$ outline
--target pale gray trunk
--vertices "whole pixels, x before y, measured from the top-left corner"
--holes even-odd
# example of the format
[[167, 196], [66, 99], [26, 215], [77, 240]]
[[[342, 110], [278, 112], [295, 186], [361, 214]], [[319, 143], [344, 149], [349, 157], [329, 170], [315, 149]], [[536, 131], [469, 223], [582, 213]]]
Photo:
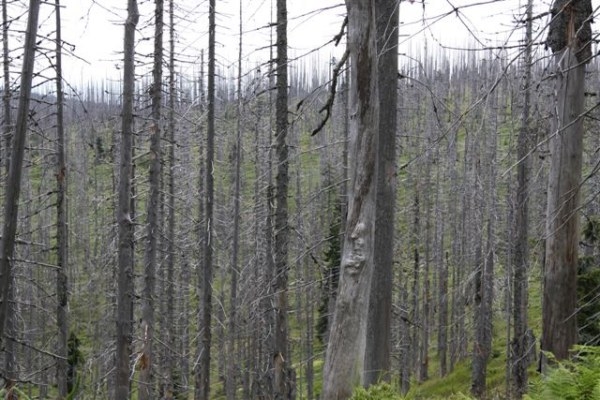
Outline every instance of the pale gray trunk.
[[[578, 213], [582, 167], [584, 94], [585, 66], [591, 55], [590, 45], [591, 35], [590, 21], [592, 12], [591, 0], [572, 2], [565, 0], [556, 0], [553, 6], [552, 13], [554, 17], [550, 25], [548, 42], [554, 54], [556, 67], [556, 95], [554, 107], [554, 130], [550, 139], [551, 161], [547, 194], [546, 235], [543, 300], [541, 349], [553, 353], [558, 360], [568, 358], [570, 347], [577, 342], [577, 293], [576, 289], [579, 239], [580, 234]], [[543, 366], [547, 363], [544, 356]]]
[[348, 399], [351, 395], [353, 388], [361, 383], [363, 371], [370, 288], [374, 265], [374, 230], [377, 175], [377, 143], [379, 110], [378, 97], [375, 4], [373, 0], [347, 0], [348, 20], [348, 42], [351, 64], [351, 99], [350, 110], [351, 118], [349, 155], [350, 175], [348, 214], [342, 256], [339, 287], [334, 318], [330, 333], [324, 369], [324, 376], [322, 398], [328, 400]]
[[377, 35], [379, 101], [379, 123], [378, 138], [379, 142], [377, 163], [376, 226], [374, 241], [374, 269], [371, 285], [368, 318], [364, 384], [368, 386], [380, 380], [389, 381], [391, 362], [391, 327], [394, 239], [394, 228], [396, 177], [396, 145], [398, 86], [398, 35], [399, 13], [398, 3], [394, 0], [375, 0]]
[[135, 34], [139, 16], [136, 0], [128, 0], [128, 15], [125, 25], [124, 49], [122, 122], [117, 214], [118, 230], [118, 275], [116, 337], [115, 374], [115, 398], [128, 399], [130, 395], [130, 357], [132, 353], [133, 325], [134, 278], [133, 267], [133, 236], [132, 179], [133, 168], [132, 163], [133, 133], [133, 106], [135, 86]]

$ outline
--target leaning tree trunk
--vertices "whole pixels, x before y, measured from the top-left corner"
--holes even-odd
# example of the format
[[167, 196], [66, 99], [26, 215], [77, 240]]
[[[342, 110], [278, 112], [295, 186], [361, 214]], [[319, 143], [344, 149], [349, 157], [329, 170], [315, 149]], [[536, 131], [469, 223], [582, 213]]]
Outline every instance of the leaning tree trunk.
[[378, 135], [379, 144], [377, 166], [378, 170], [376, 204], [376, 228], [374, 240], [374, 268], [371, 286], [368, 319], [364, 385], [374, 384], [379, 380], [390, 381], [391, 330], [394, 233], [395, 174], [397, 114], [398, 27], [399, 21], [398, 3], [394, 0], [375, 0], [377, 29], [378, 65], [380, 121]]
[[14, 137], [12, 143], [9, 172], [7, 177], [4, 207], [4, 222], [0, 244], [0, 349], [4, 344], [4, 330], [8, 317], [10, 294], [12, 279], [12, 260], [15, 244], [18, 215], [18, 210], [21, 182], [22, 166], [23, 162], [33, 76], [36, 46], [40, 0], [30, 0], [28, 21], [26, 33], [19, 99]]
[[67, 189], [67, 170], [66, 166], [64, 125], [62, 73], [62, 49], [61, 26], [61, 9], [60, 0], [55, 0], [56, 33], [56, 71], [57, 113], [56, 117], [57, 139], [57, 223], [56, 231], [57, 265], [56, 289], [57, 293], [57, 325], [58, 329], [56, 354], [61, 358], [57, 358], [57, 378], [58, 394], [61, 399], [67, 398], [69, 389], [72, 384], [68, 378], [68, 333], [69, 329], [68, 312], [68, 280], [67, 276], [68, 266], [68, 222], [66, 195]]
[[[153, 348], [154, 324], [154, 304], [157, 257], [157, 244], [160, 233], [158, 213], [160, 197], [160, 183], [162, 156], [161, 145], [161, 139], [162, 79], [163, 47], [163, 17], [164, 13], [163, 0], [155, 0], [155, 28], [154, 45], [153, 80], [151, 87], [150, 156], [149, 175], [149, 192], [147, 206], [147, 225], [144, 274], [144, 287], [142, 295], [142, 329], [143, 347], [139, 367], [140, 371], [138, 396], [139, 400], [149, 400], [154, 398], [153, 366], [154, 360]], [[173, 241], [173, 236], [168, 239]]]
[[124, 47], [122, 130], [118, 193], [118, 208], [117, 212], [118, 232], [118, 275], [116, 337], [115, 398], [122, 399], [128, 399], [130, 394], [130, 356], [132, 352], [133, 328], [133, 307], [134, 293], [133, 254], [132, 187], [132, 179], [133, 113], [133, 104], [135, 88], [135, 67], [134, 63], [136, 27], [139, 19], [139, 14], [136, 0], [128, 0], [128, 16], [125, 24]]
[[[582, 0], [574, 2], [567, 0], [555, 0], [552, 10], [553, 18], [550, 24], [548, 43], [555, 55], [556, 73], [555, 126], [550, 140], [551, 158], [548, 187], [543, 300], [541, 350], [553, 353], [558, 360], [569, 357], [569, 350], [577, 341], [577, 290], [576, 292], [579, 236], [579, 224], [578, 211], [582, 165], [584, 94], [585, 65], [591, 57], [591, 26], [592, 7], [590, 0]], [[543, 354], [542, 368], [547, 363]]]
[[349, 200], [347, 220], [342, 256], [339, 287], [333, 323], [330, 332], [324, 369], [323, 400], [349, 399], [354, 387], [361, 383], [366, 342], [367, 317], [369, 304], [369, 294], [374, 265], [374, 230], [377, 175], [377, 157], [378, 117], [379, 112], [375, 9], [375, 2], [371, 0], [347, 0], [348, 20], [348, 42], [351, 64], [351, 115], [349, 164], [350, 168]]

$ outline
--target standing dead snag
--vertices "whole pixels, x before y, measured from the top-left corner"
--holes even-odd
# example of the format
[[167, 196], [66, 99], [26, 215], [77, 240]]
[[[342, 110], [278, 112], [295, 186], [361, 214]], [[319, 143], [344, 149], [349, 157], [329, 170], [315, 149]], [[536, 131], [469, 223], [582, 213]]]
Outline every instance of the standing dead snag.
[[39, 0], [30, 0], [21, 77], [21, 82], [16, 123], [9, 164], [4, 204], [4, 221], [0, 243], [0, 349], [4, 343], [4, 328], [10, 312], [9, 302], [12, 279], [12, 260], [14, 251], [18, 219], [18, 209], [21, 185], [21, 179], [28, 122], [29, 108], [34, 70], [40, 2]]
[[326, 400], [346, 399], [350, 397], [353, 387], [361, 383], [364, 359], [369, 293], [374, 265], [374, 232], [377, 173], [376, 165], [379, 109], [375, 11], [375, 0], [347, 0], [350, 61], [351, 78], [349, 165], [350, 169], [348, 214], [341, 265], [339, 289], [333, 322], [330, 333], [325, 365], [322, 398]]
[[[576, 279], [578, 258], [579, 219], [577, 213], [582, 166], [583, 132], [584, 90], [585, 65], [591, 57], [591, 22], [592, 8], [590, 0], [556, 0], [553, 5], [552, 16], [547, 44], [554, 52], [556, 67], [556, 94], [554, 108], [554, 125], [550, 145], [552, 155], [549, 176], [546, 221], [546, 243], [544, 273], [543, 318], [541, 350], [553, 353], [558, 360], [568, 358], [570, 347], [577, 342], [577, 329], [576, 310], [577, 304]], [[542, 356], [542, 368], [545, 362]]]

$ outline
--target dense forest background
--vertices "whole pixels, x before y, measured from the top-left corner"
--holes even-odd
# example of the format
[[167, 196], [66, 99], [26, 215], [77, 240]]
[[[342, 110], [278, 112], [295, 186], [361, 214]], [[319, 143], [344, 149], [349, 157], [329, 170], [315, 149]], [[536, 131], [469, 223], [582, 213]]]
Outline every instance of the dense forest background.
[[[60, 4], [41, 3], [42, 19], [26, 26], [41, 1], [2, 1], [3, 53], [0, 196], [3, 205], [2, 267], [0, 380], [5, 398], [118, 399], [317, 399], [323, 392], [324, 378], [335, 374], [326, 361], [342, 270], [349, 201], [353, 176], [361, 169], [352, 146], [355, 95], [345, 37], [358, 27], [342, 16], [327, 49], [287, 55], [285, 0], [272, 4], [272, 21], [263, 30], [267, 59], [244, 58], [244, 2], [235, 5], [240, 21], [227, 20], [227, 35], [237, 37], [236, 61], [220, 59], [214, 48], [224, 27], [216, 22], [221, 1], [202, 2], [191, 12], [174, 0], [140, 1], [141, 21], [136, 25], [134, 0], [117, 28], [125, 27], [125, 51], [119, 54], [119, 77], [93, 78], [63, 74], [62, 65], [77, 57], [77, 51], [60, 37]], [[490, 45], [477, 40], [477, 31], [459, 48], [444, 46], [433, 36], [420, 37], [406, 52], [397, 50], [402, 24], [390, 28], [397, 68], [388, 74], [395, 95], [392, 167], [377, 171], [393, 188], [391, 212], [373, 222], [375, 232], [389, 219], [394, 230], [376, 243], [390, 251], [390, 298], [370, 302], [388, 312], [383, 325], [369, 325], [367, 331], [390, 330], [385, 346], [389, 363], [367, 381], [388, 380], [396, 392], [419, 398], [448, 398], [459, 391], [480, 398], [521, 398], [542, 362], [543, 297], [556, 295], [556, 303], [576, 302], [577, 344], [596, 345], [600, 340], [600, 248], [599, 105], [600, 76], [595, 41], [584, 65], [583, 111], [567, 127], [556, 128], [557, 97], [554, 42], [546, 43], [551, 5], [527, 3], [512, 9], [514, 26], [503, 28], [509, 39]], [[556, 228], [548, 222], [554, 137], [582, 124], [582, 176], [576, 176], [576, 202]], [[576, 301], [544, 288], [549, 236], [576, 219], [575, 258], [569, 267], [577, 273]], [[195, 18], [204, 20], [209, 32], [194, 55], [178, 36], [178, 28]], [[402, 7], [435, 8], [434, 4], [375, 1], [376, 7]], [[468, 2], [452, 10], [457, 25], [470, 27], [460, 8], [487, 6]], [[15, 220], [13, 254], [6, 253], [11, 217]], [[23, 164], [12, 167], [21, 131]], [[420, 30], [427, 30], [433, 19], [422, 18]], [[570, 200], [561, 199], [559, 209], [571, 207]]]

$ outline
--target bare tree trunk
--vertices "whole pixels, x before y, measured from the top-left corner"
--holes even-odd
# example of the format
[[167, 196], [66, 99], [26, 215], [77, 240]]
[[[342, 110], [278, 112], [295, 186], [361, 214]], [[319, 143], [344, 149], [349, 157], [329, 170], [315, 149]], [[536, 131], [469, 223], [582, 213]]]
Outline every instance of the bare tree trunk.
[[275, 327], [273, 357], [274, 378], [273, 383], [273, 392], [275, 400], [292, 398], [293, 386], [290, 356], [287, 351], [288, 345], [288, 298], [287, 291], [289, 267], [288, 262], [289, 235], [288, 214], [288, 199], [289, 184], [288, 167], [289, 163], [287, 139], [288, 129], [288, 94], [287, 23], [287, 0], [277, 0], [277, 56], [276, 79], [277, 94], [276, 101], [276, 126], [275, 149], [278, 163], [277, 168], [275, 194], [275, 202], [276, 206], [274, 226], [275, 234], [275, 274], [273, 291], [275, 295]]
[[204, 239], [203, 270], [201, 274], [201, 313], [199, 330], [200, 334], [199, 341], [200, 347], [195, 395], [195, 400], [209, 400], [210, 396], [211, 329], [212, 315], [213, 248], [213, 240], [214, 179], [215, 99], [215, 33], [216, 29], [215, 18], [216, 13], [215, 6], [215, 0], [209, 0], [209, 10], [208, 81], [207, 136], [205, 181], [206, 187], [205, 204]]
[[[576, 292], [579, 236], [580, 234], [578, 213], [582, 165], [583, 124], [585, 65], [591, 57], [591, 32], [590, 21], [592, 13], [592, 6], [589, 0], [574, 2], [566, 0], [556, 0], [552, 9], [553, 19], [550, 25], [548, 43], [555, 55], [556, 77], [555, 128], [550, 140], [551, 162], [549, 176], [546, 220], [546, 247], [545, 254], [541, 349], [554, 354], [558, 360], [569, 357], [569, 350], [577, 341], [577, 290]], [[547, 363], [542, 353], [542, 367]]]
[[[147, 204], [146, 239], [144, 274], [144, 287], [142, 295], [142, 321], [141, 325], [143, 342], [142, 354], [139, 363], [140, 374], [138, 396], [139, 400], [149, 400], [154, 398], [154, 383], [153, 372], [154, 356], [153, 347], [155, 322], [154, 305], [158, 239], [160, 232], [158, 213], [160, 197], [160, 183], [162, 156], [161, 144], [162, 120], [162, 82], [164, 7], [164, 0], [155, 0], [155, 28], [154, 43], [153, 80], [150, 91], [151, 101], [150, 150], [149, 181], [149, 192]], [[173, 237], [167, 239], [173, 241]]]
[[523, 83], [524, 95], [521, 128], [519, 132], [517, 158], [518, 156], [516, 206], [515, 225], [516, 239], [514, 243], [513, 264], [514, 271], [513, 286], [513, 339], [510, 360], [512, 367], [512, 379], [514, 383], [514, 395], [520, 400], [527, 390], [527, 379], [528, 353], [526, 337], [527, 329], [528, 280], [527, 276], [529, 263], [528, 226], [529, 166], [530, 162], [528, 158], [530, 129], [529, 130], [531, 87], [532, 52], [532, 16], [533, 0], [528, 0], [526, 15], [526, 44], [524, 56], [525, 79]]
[[368, 386], [380, 380], [390, 381], [391, 327], [394, 241], [394, 223], [396, 180], [396, 145], [398, 86], [398, 45], [399, 3], [394, 0], [375, 0], [377, 38], [379, 101], [379, 125], [378, 138], [379, 142], [377, 163], [378, 173], [376, 209], [376, 226], [374, 242], [374, 270], [371, 285], [368, 318], [364, 384]]
[[21, 177], [27, 131], [30, 99], [34, 69], [40, 0], [30, 0], [29, 11], [25, 42], [19, 99], [14, 137], [12, 142], [10, 164], [6, 185], [4, 208], [4, 222], [0, 247], [0, 349], [4, 344], [4, 332], [6, 321], [13, 317], [8, 315], [13, 272], [12, 266], [18, 218], [18, 209], [21, 184]]
[[374, 231], [377, 176], [377, 144], [379, 111], [375, 7], [375, 2], [368, 0], [346, 0], [349, 33], [348, 40], [351, 64], [351, 113], [350, 146], [349, 163], [350, 167], [349, 205], [342, 257], [339, 288], [333, 324], [331, 328], [324, 370], [322, 399], [333, 400], [349, 398], [354, 387], [361, 383], [366, 343], [367, 315], [369, 306], [369, 294], [374, 265]]
[[435, 257], [436, 270], [438, 274], [438, 328], [437, 343], [438, 357], [440, 365], [440, 376], [443, 377], [448, 373], [447, 365], [448, 319], [448, 256], [444, 254], [444, 223], [445, 217], [443, 214], [440, 196], [443, 195], [442, 184], [439, 177], [444, 173], [438, 168], [436, 181], [437, 181], [435, 213], [436, 222], [435, 235]]
[[[489, 95], [490, 99], [489, 103], [490, 115], [486, 119], [491, 129], [482, 139], [481, 159], [477, 161], [476, 170], [476, 177], [483, 179], [476, 187], [479, 192], [480, 222], [486, 225], [485, 253], [480, 253], [483, 246], [483, 233], [477, 252], [475, 299], [475, 331], [472, 367], [472, 384], [471, 391], [476, 398], [485, 398], [486, 389], [487, 366], [492, 350], [493, 306], [494, 286], [495, 246], [494, 239], [495, 235], [496, 205], [496, 177], [497, 119], [496, 115], [497, 103], [497, 91], [492, 91]], [[495, 70], [495, 66], [491, 65], [483, 70]]]
[[68, 334], [69, 330], [68, 311], [68, 283], [67, 272], [69, 267], [68, 254], [68, 219], [66, 198], [67, 186], [66, 146], [65, 144], [63, 104], [64, 100], [62, 81], [62, 62], [61, 11], [60, 0], [55, 0], [56, 33], [56, 59], [57, 133], [57, 225], [56, 229], [57, 255], [57, 325], [58, 329], [56, 354], [61, 358], [57, 358], [57, 382], [59, 398], [67, 398], [70, 384], [68, 377]]
[[115, 374], [116, 372], [115, 393], [115, 398], [128, 399], [130, 395], [130, 357], [132, 352], [133, 326], [134, 275], [133, 270], [133, 237], [132, 181], [133, 114], [133, 105], [135, 89], [135, 37], [136, 27], [139, 20], [139, 14], [136, 0], [128, 0], [128, 15], [125, 25], [124, 50], [124, 65], [122, 125], [121, 152], [119, 175], [117, 220], [118, 224], [118, 271], [117, 316], [116, 327], [117, 337]]
[[[166, 286], [167, 304], [166, 327], [175, 326], [175, 295], [174, 291], [175, 279], [175, 257], [176, 253], [175, 238], [176, 221], [175, 196], [175, 135], [176, 131], [175, 108], [176, 92], [175, 63], [175, 43], [174, 0], [169, 0], [169, 62], [168, 67], [169, 73], [168, 82], [169, 86], [168, 111], [168, 169], [167, 200], [168, 204], [167, 227], [167, 235], [168, 241], [166, 259], [167, 279]], [[187, 360], [176, 369], [175, 358], [171, 350], [177, 345], [175, 339], [178, 335], [182, 344], [183, 353], [187, 353], [187, 328], [188, 324], [186, 312], [182, 311], [184, 323], [179, 324], [180, 333], [169, 329], [165, 332], [167, 347], [167, 352], [165, 361], [167, 380], [165, 389], [167, 393], [173, 393], [174, 398], [178, 395], [185, 397], [185, 392], [181, 393], [183, 382], [187, 382]], [[187, 260], [183, 260], [181, 276], [183, 284], [188, 288], [189, 269]], [[182, 303], [186, 303], [187, 308], [187, 290], [184, 290]]]
[[236, 367], [238, 367], [235, 355], [235, 350], [237, 331], [237, 315], [236, 315], [238, 304], [237, 296], [238, 284], [240, 220], [241, 172], [242, 120], [242, 52], [243, 2], [240, 0], [239, 5], [239, 32], [238, 55], [237, 95], [236, 108], [237, 119], [236, 124], [236, 137], [234, 147], [234, 190], [233, 197], [234, 207], [233, 236], [231, 270], [230, 299], [229, 327], [227, 349], [227, 374], [225, 379], [227, 400], [235, 400], [236, 396]]
[[7, 5], [7, 0], [2, 0], [2, 32], [3, 54], [3, 82], [4, 86], [3, 99], [3, 109], [4, 123], [2, 131], [5, 137], [4, 162], [7, 174], [9, 170], [10, 160], [9, 154], [10, 150], [12, 126], [11, 105], [11, 100], [12, 96], [10, 88], [10, 68], [9, 45], [8, 38], [10, 21], [8, 20]]
[[[203, 138], [204, 128], [203, 121], [200, 121], [198, 127], [199, 135], [198, 139], [199, 165], [198, 198], [199, 198], [198, 207], [198, 229], [199, 265], [197, 269], [197, 278], [198, 296], [202, 296], [202, 288], [204, 276], [204, 272], [203, 267], [205, 246], [204, 241], [206, 237], [204, 232], [205, 220], [206, 190], [206, 161], [203, 157], [204, 153]], [[201, 50], [200, 59], [200, 67], [199, 90], [200, 94], [199, 111], [199, 115], [204, 115], [206, 99], [204, 84], [204, 50]], [[194, 397], [195, 400], [199, 397], [202, 384], [200, 374], [201, 369], [197, 361], [194, 365], [194, 380], [195, 384]], [[199, 360], [200, 355], [203, 350], [203, 341], [197, 340], [197, 360]], [[202, 330], [204, 314], [198, 310], [198, 329]]]

